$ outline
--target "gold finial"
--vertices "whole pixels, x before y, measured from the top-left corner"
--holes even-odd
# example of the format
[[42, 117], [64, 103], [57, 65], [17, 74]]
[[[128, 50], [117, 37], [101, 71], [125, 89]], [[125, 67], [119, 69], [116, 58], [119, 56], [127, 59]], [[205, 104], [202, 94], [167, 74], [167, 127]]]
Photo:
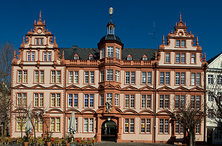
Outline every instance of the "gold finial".
[[162, 44], [165, 44], [164, 34], [163, 37]]
[[180, 20], [178, 21], [182, 21], [181, 14], [180, 12]]
[[198, 35], [196, 41], [196, 46], [199, 46], [198, 37]]
[[109, 9], [109, 14], [112, 15], [113, 13], [113, 8], [111, 6]]

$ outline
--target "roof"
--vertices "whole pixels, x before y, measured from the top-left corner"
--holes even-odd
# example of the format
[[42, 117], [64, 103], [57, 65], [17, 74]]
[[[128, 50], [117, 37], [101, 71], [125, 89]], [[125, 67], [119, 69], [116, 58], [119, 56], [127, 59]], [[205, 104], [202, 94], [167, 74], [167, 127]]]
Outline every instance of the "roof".
[[215, 60], [216, 58], [222, 54], [222, 52], [220, 53], [209, 60], [207, 61], [208, 63], [209, 64]]
[[115, 35], [111, 34], [109, 34], [105, 35], [105, 36], [101, 38], [100, 43], [106, 40], [114, 40], [119, 42], [122, 43], [120, 38]]
[[[59, 48], [61, 57], [59, 58], [62, 58], [62, 53], [64, 50], [64, 57], [65, 59], [70, 60], [74, 59], [74, 55], [77, 54], [79, 55], [79, 59], [83, 60], [87, 60], [89, 59], [89, 55], [92, 54], [94, 56], [94, 60], [99, 60], [99, 49], [97, 48], [79, 48], [78, 46], [74, 46], [71, 48]], [[127, 60], [127, 56], [130, 54], [132, 56], [132, 60], [141, 60], [144, 54], [148, 57], [148, 60], [154, 60], [155, 58], [155, 51], [159, 52], [158, 51], [158, 49], [149, 49], [143, 48], [145, 49], [137, 48], [123, 48], [122, 53], [122, 60]]]

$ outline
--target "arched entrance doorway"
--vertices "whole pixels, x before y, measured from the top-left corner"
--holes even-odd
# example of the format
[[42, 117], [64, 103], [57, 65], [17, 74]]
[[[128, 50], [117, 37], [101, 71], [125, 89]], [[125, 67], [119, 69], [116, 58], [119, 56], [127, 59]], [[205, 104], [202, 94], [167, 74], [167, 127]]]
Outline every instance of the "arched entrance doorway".
[[116, 141], [117, 135], [117, 127], [115, 122], [111, 120], [109, 121], [107, 121], [103, 122], [101, 130], [102, 130], [101, 132], [102, 136], [101, 134], [101, 140], [108, 141]]

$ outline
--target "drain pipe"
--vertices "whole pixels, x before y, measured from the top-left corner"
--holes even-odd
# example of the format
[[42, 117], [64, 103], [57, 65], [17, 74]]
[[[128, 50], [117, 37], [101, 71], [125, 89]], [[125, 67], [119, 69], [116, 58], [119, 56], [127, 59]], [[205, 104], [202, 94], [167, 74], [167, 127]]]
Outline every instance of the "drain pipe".
[[156, 143], [156, 100], [157, 94], [156, 96], [157, 92], [156, 88], [157, 80], [157, 64], [159, 63], [155, 62], [155, 66], [154, 79], [154, 88], [155, 92], [154, 99], [154, 127], [153, 128], [154, 132], [152, 133], [154, 133], [153, 138], [154, 136], [153, 140], [154, 138], [154, 143]]

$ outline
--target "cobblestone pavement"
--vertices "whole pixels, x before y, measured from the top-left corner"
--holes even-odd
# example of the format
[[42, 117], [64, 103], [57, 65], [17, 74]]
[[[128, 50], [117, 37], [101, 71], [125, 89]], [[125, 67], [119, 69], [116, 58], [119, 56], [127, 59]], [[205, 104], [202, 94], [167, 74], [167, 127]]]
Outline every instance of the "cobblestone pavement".
[[171, 146], [173, 145], [167, 144], [153, 143], [118, 143], [106, 141], [102, 141], [102, 142], [95, 143], [97, 144], [94, 146]]

